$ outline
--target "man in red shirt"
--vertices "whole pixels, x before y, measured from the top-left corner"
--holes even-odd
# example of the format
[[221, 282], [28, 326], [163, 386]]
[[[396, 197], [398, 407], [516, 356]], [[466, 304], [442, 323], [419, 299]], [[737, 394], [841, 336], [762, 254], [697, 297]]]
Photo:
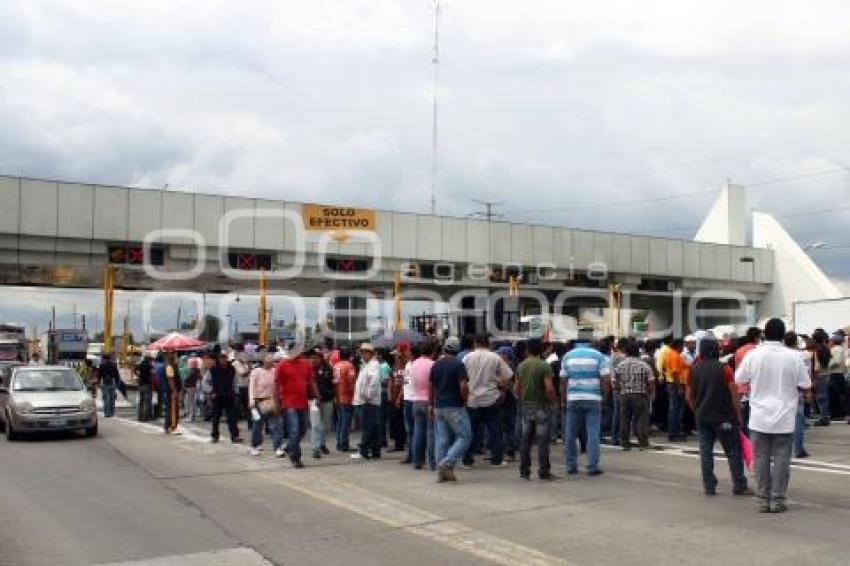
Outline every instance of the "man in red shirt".
[[351, 423], [354, 411], [353, 402], [357, 373], [351, 361], [351, 352], [343, 349], [340, 353], [340, 360], [333, 367], [334, 383], [336, 387], [336, 400], [338, 411], [338, 417], [336, 433], [336, 451], [341, 452], [351, 452], [349, 441]]
[[276, 380], [280, 399], [280, 403], [287, 441], [286, 453], [295, 468], [303, 468], [300, 444], [302, 438], [306, 432], [306, 421], [308, 402], [308, 391], [314, 399], [319, 396], [313, 377], [313, 367], [310, 361], [302, 356], [301, 351], [295, 350], [293, 357], [280, 361], [276, 369]]

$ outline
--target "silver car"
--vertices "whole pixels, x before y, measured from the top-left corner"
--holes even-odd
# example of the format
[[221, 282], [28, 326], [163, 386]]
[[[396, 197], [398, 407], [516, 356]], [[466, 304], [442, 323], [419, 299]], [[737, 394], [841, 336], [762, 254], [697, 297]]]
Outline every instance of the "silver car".
[[93, 437], [97, 435], [97, 416], [95, 402], [75, 371], [64, 366], [19, 366], [11, 368], [10, 374], [0, 375], [0, 417], [9, 441], [17, 440], [24, 433], [55, 431], [83, 431], [86, 436]]

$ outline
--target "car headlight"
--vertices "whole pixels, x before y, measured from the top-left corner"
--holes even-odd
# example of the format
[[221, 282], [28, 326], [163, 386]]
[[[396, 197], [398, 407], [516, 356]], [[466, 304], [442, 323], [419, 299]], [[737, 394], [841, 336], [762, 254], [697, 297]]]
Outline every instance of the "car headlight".
[[87, 412], [95, 410], [95, 403], [93, 399], [87, 398], [82, 401], [80, 405], [80, 410], [83, 412]]
[[15, 408], [18, 413], [23, 414], [31, 413], [34, 409], [32, 403], [24, 401], [14, 403]]

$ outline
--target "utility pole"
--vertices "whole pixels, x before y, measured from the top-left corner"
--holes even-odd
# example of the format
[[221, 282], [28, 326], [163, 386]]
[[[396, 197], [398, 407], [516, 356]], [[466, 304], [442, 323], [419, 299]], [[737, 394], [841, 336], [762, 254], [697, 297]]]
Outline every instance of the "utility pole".
[[440, 11], [440, 0], [434, 0], [434, 38], [432, 58], [433, 77], [432, 90], [432, 151], [430, 205], [430, 213], [435, 216], [436, 213], [437, 173], [438, 167], [438, 99], [439, 77], [439, 33]]
[[482, 206], [483, 210], [470, 213], [468, 216], [475, 218], [481, 218], [491, 222], [495, 219], [499, 219], [505, 216], [503, 214], [494, 212], [494, 208], [503, 204], [504, 204], [504, 201], [487, 201], [472, 199], [472, 201]]

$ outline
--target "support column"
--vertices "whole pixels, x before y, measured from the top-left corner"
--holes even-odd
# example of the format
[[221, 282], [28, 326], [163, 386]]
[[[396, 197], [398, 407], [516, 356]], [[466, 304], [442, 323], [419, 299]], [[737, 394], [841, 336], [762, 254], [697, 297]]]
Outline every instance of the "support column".
[[335, 295], [333, 301], [334, 309], [333, 322], [335, 331], [339, 337], [350, 342], [358, 339], [363, 340], [368, 339], [368, 331], [366, 311], [367, 307], [367, 299], [365, 296], [347, 295]]

